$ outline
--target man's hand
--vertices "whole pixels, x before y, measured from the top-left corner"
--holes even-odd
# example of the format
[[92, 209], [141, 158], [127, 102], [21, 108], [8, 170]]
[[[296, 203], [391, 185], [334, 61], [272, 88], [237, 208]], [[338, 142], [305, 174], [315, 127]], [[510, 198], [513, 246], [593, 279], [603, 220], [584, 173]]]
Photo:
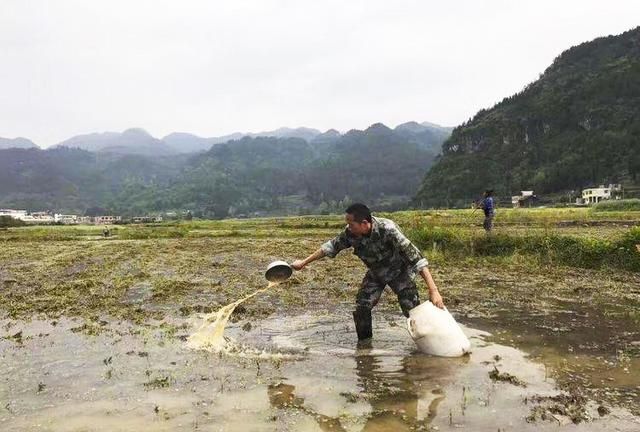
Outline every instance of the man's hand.
[[305, 266], [305, 262], [302, 260], [295, 260], [291, 265], [292, 268], [298, 271], [303, 269]]
[[441, 309], [444, 309], [444, 305], [443, 300], [434, 281], [428, 268], [429, 267], [423, 267], [420, 273], [427, 285], [429, 294], [430, 300], [435, 306]]
[[444, 309], [444, 305], [442, 297], [438, 291], [437, 290], [435, 291], [430, 291], [430, 301], [437, 307], [441, 309]]

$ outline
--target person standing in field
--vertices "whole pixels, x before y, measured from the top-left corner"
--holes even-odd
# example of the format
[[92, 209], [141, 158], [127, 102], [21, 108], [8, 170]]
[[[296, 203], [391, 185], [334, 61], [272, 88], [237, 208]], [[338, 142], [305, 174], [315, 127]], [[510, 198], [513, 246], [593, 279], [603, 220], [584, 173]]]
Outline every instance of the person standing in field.
[[479, 206], [483, 209], [485, 217], [483, 224], [483, 228], [484, 228], [487, 234], [491, 233], [493, 226], [493, 221], [495, 214], [495, 205], [493, 195], [493, 190], [486, 190], [484, 193], [484, 197]]
[[443, 300], [428, 268], [428, 262], [422, 255], [419, 249], [408, 240], [392, 220], [372, 216], [370, 209], [365, 204], [357, 203], [348, 207], [345, 211], [346, 229], [333, 239], [322, 244], [320, 248], [303, 260], [295, 260], [291, 266], [296, 270], [300, 270], [310, 263], [327, 256], [333, 258], [341, 251], [352, 247], [355, 253], [368, 268], [367, 272], [356, 295], [356, 307], [353, 316], [359, 341], [372, 338], [372, 321], [371, 312], [378, 302], [386, 286], [390, 287], [397, 296], [403, 315], [409, 317], [409, 311], [420, 304], [417, 287], [414, 281], [415, 275], [419, 273], [427, 285], [431, 302], [439, 308], [444, 308]]

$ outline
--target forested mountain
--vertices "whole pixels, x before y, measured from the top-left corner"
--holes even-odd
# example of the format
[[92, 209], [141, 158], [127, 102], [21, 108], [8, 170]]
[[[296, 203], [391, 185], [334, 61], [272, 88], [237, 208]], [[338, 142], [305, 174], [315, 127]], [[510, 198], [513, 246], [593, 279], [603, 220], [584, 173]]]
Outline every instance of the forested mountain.
[[426, 176], [414, 202], [417, 206], [440, 206], [465, 205], [486, 188], [494, 188], [499, 195], [510, 195], [521, 190], [534, 190], [540, 194], [556, 193], [602, 183], [640, 183], [640, 27], [620, 35], [599, 38], [564, 51], [541, 76], [519, 93], [505, 99], [490, 109], [480, 111], [469, 121], [456, 128], [443, 146], [443, 154]]
[[158, 157], [152, 158], [139, 155], [115, 155], [94, 153], [84, 150], [61, 147], [44, 150], [36, 149], [14, 149], [0, 150], [0, 206], [33, 210], [46, 210], [83, 212], [87, 208], [95, 206], [107, 207], [112, 206], [122, 198], [143, 187], [166, 187], [171, 179], [178, 175], [186, 158], [172, 157]]
[[424, 173], [434, 159], [435, 154], [421, 148], [381, 124], [376, 124], [364, 131], [351, 131], [334, 141], [312, 144], [298, 138], [246, 137], [241, 140], [215, 146], [208, 152], [193, 158], [180, 181], [171, 189], [170, 196], [176, 197], [175, 207], [198, 208], [197, 203], [210, 203], [201, 208], [206, 212], [214, 212], [216, 216], [225, 208], [234, 208], [235, 212], [248, 213], [255, 209], [274, 210], [284, 206], [283, 199], [294, 196], [302, 197], [297, 205], [309, 209], [325, 209], [337, 207], [341, 201], [360, 200], [381, 205], [404, 205], [410, 196], [415, 192]]
[[[146, 150], [168, 143], [154, 138], [140, 130], [127, 131], [119, 136], [108, 134], [90, 135], [93, 151], [60, 146], [50, 149], [16, 149], [0, 150], [0, 207], [9, 207], [82, 213], [89, 207], [102, 207], [123, 215], [134, 215], [184, 209], [202, 217], [225, 217], [231, 215], [265, 213], [277, 214], [337, 210], [348, 200], [363, 200], [381, 208], [403, 207], [416, 191], [422, 178], [436, 155], [436, 150], [443, 140], [426, 145], [406, 134], [392, 130], [381, 124], [376, 124], [364, 131], [353, 130], [343, 135], [331, 130], [323, 134], [317, 133], [308, 141], [302, 138], [248, 137], [210, 146], [207, 152], [184, 154], [157, 152], [155, 157], [132, 148], [121, 150], [128, 143], [122, 136], [136, 134], [144, 139]], [[170, 139], [176, 142], [195, 139], [193, 135], [174, 134]]]
[[174, 132], [162, 138], [163, 141], [177, 153], [194, 153], [208, 150], [215, 143], [209, 138], [205, 138], [187, 133]]
[[443, 127], [426, 122], [422, 123], [412, 122], [407, 122], [396, 127], [394, 131], [406, 138], [411, 142], [415, 143], [427, 150], [437, 153], [441, 152], [441, 145], [451, 134], [453, 128]]
[[203, 152], [209, 150], [213, 145], [241, 139], [244, 137], [267, 137], [290, 138], [301, 138], [307, 141], [311, 141], [317, 136], [322, 135], [320, 131], [308, 128], [298, 128], [294, 129], [288, 128], [280, 128], [276, 130], [257, 133], [235, 133], [228, 135], [216, 137], [203, 138], [189, 133], [172, 133], [161, 139], [177, 153], [188, 153]]
[[416, 191], [422, 176], [432, 164], [437, 152], [429, 150], [381, 124], [376, 124], [363, 131], [352, 130], [337, 140], [328, 144], [322, 149], [326, 155], [307, 171], [306, 177], [308, 194], [312, 200], [317, 202], [325, 199], [340, 200], [346, 195], [354, 199], [364, 201], [379, 200], [387, 196], [411, 195]]
[[[301, 138], [309, 141], [313, 140], [316, 136], [321, 135], [320, 131], [309, 128], [284, 128], [256, 133], [234, 133], [226, 136], [204, 138], [190, 133], [174, 132], [160, 139], [154, 137], [141, 128], [131, 128], [121, 133], [115, 132], [107, 132], [78, 135], [52, 146], [56, 148], [63, 147], [76, 148], [94, 152], [118, 154], [135, 154], [151, 156], [202, 152], [210, 149], [212, 145], [223, 143], [233, 140], [238, 140], [246, 136], [252, 137], [267, 136], [282, 138]], [[7, 148], [12, 147], [27, 148], [30, 141], [23, 138], [18, 138], [14, 140], [7, 140], [0, 137], [0, 148]]]
[[[107, 132], [78, 135], [63, 141], [53, 146], [55, 148], [63, 147], [84, 149], [93, 152], [119, 154], [135, 154], [153, 156], [161, 155], [194, 153], [207, 151], [214, 145], [239, 140], [245, 137], [301, 138], [310, 143], [324, 143], [337, 140], [342, 135], [334, 129], [330, 129], [323, 133], [318, 130], [304, 127], [294, 128], [283, 127], [275, 130], [255, 133], [235, 133], [227, 135], [214, 137], [203, 137], [188, 133], [180, 132], [174, 132], [160, 139], [154, 137], [141, 128], [131, 128], [121, 133], [117, 132]], [[414, 121], [397, 126], [394, 130], [411, 141], [430, 151], [439, 152], [441, 144], [450, 134], [452, 129], [425, 122], [421, 124]], [[18, 138], [11, 140], [0, 138], [0, 148], [28, 148], [37, 146], [25, 138]]]

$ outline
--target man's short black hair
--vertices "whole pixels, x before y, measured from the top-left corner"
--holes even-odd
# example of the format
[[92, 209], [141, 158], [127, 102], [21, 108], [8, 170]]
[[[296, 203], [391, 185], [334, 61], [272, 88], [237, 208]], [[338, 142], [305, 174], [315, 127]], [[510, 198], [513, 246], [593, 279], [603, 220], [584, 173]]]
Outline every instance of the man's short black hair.
[[485, 192], [487, 196], [492, 196], [494, 192], [494, 190], [492, 189], [487, 189]]
[[361, 203], [354, 203], [348, 207], [345, 211], [345, 213], [352, 215], [356, 222], [363, 222], [365, 221], [372, 222], [371, 212], [369, 208], [365, 205]]

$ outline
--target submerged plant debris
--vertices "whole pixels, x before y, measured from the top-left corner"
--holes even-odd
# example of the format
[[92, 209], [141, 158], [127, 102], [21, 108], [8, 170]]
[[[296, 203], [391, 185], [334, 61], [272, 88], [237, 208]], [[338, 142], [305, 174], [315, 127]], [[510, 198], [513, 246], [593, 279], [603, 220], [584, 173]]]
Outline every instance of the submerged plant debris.
[[[553, 396], [541, 396], [537, 395], [528, 399], [535, 405], [532, 409], [531, 414], [526, 418], [527, 422], [534, 422], [541, 420], [556, 421], [562, 424], [562, 419], [565, 418], [576, 424], [591, 420], [587, 407], [588, 402], [587, 398], [574, 392], [574, 393], [561, 394]], [[597, 409], [602, 416], [607, 414], [608, 409], [601, 406]]]
[[525, 387], [527, 386], [525, 382], [513, 375], [508, 373], [503, 372], [499, 372], [497, 368], [493, 367], [495, 368], [489, 373], [489, 377], [494, 381], [506, 382], [512, 384], [516, 386]]

